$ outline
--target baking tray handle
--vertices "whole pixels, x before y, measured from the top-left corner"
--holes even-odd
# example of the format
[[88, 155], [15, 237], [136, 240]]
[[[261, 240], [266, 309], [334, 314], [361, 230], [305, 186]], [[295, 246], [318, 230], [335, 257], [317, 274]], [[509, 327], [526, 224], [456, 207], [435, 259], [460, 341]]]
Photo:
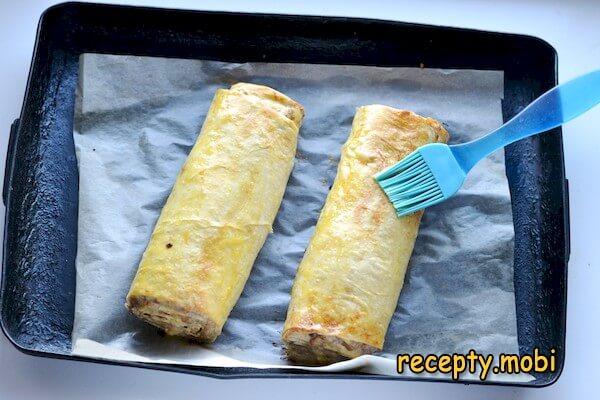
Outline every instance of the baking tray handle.
[[567, 262], [570, 258], [571, 248], [570, 225], [570, 202], [569, 183], [568, 179], [565, 179], [564, 208], [565, 206], [565, 235], [566, 257]]
[[4, 180], [3, 185], [2, 198], [4, 205], [6, 205], [8, 192], [9, 190], [12, 178], [12, 169], [14, 158], [15, 152], [15, 148], [17, 133], [19, 126], [19, 119], [15, 119], [11, 126], [10, 131], [9, 139], [7, 149], [7, 154], [6, 158]]

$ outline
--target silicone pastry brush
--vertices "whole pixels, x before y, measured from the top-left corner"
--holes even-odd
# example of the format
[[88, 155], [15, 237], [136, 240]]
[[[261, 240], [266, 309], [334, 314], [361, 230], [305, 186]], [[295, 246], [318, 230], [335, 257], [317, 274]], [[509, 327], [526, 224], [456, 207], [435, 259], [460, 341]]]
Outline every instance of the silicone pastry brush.
[[463, 183], [468, 172], [480, 161], [495, 151], [521, 139], [553, 129], [589, 110], [600, 102], [600, 70], [587, 74], [553, 88], [535, 100], [518, 114], [499, 128], [480, 138], [463, 144], [453, 145], [434, 143], [422, 146], [394, 165], [373, 176], [395, 207], [398, 216], [404, 216], [446, 200], [456, 193]]

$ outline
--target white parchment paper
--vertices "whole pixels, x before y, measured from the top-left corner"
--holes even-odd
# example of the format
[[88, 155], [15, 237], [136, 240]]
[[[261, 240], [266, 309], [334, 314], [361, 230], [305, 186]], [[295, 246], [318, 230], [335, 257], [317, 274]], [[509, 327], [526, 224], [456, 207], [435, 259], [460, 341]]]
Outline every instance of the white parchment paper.
[[[80, 178], [76, 301], [72, 353], [97, 358], [206, 366], [287, 367], [291, 365], [285, 358], [280, 338], [294, 276], [336, 173], [340, 151], [349, 134], [356, 106], [378, 103], [409, 110], [441, 120], [451, 134], [451, 144], [470, 140], [501, 125], [502, 71], [443, 70], [322, 65], [253, 63], [237, 64], [209, 61], [87, 54], [81, 57], [74, 134]], [[221, 336], [212, 345], [200, 346], [180, 339], [162, 337], [157, 329], [134, 318], [124, 307], [126, 295], [157, 218], [183, 162], [196, 139], [216, 89], [225, 88], [238, 81], [269, 85], [305, 105], [306, 116], [301, 129], [295, 166], [273, 229], [258, 257], [241, 298], [231, 314]], [[497, 153], [477, 165], [456, 197], [426, 211], [398, 305], [382, 353], [320, 368], [301, 368], [318, 371], [357, 369], [365, 372], [396, 375], [394, 357], [398, 353], [465, 353], [472, 348], [483, 354], [518, 353], [513, 278], [513, 230], [510, 199], [502, 152]], [[490, 377], [490, 379], [522, 379], [515, 377]]]

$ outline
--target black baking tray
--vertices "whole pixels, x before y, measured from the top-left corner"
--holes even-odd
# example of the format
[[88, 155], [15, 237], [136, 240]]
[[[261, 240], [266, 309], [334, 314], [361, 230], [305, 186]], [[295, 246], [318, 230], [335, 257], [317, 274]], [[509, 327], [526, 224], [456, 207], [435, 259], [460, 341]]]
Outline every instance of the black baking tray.
[[[381, 379], [385, 377], [355, 373], [321, 374], [289, 370], [262, 370], [243, 368], [207, 368], [93, 360], [70, 355], [75, 293], [75, 268], [78, 204], [78, 174], [72, 134], [76, 85], [78, 80], [79, 56], [85, 52], [218, 60], [234, 62], [257, 61], [497, 70], [505, 71], [503, 113], [506, 121], [532, 100], [557, 83], [557, 54], [549, 44], [535, 37], [387, 21], [349, 18], [191, 11], [76, 3], [65, 3], [47, 9], [41, 17], [21, 116], [11, 127], [3, 191], [6, 213], [4, 231], [1, 298], [1, 327], [8, 338], [19, 350], [32, 355], [126, 365], [220, 377], [343, 377]], [[568, 186], [565, 178], [561, 129], [556, 129], [551, 133], [522, 140], [506, 148], [506, 170], [511, 192], [515, 234], [515, 290], [520, 354], [531, 354], [535, 346], [548, 355], [551, 348], [556, 348], [558, 371], [551, 373], [537, 374], [534, 381], [521, 385], [544, 386], [557, 381], [564, 363], [567, 266], [569, 251]]]

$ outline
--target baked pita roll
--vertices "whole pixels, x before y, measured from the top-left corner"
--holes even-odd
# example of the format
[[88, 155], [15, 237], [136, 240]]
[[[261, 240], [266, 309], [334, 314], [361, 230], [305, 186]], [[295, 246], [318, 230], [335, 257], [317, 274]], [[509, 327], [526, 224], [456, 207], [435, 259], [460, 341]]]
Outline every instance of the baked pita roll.
[[399, 219], [393, 206], [373, 178], [375, 174], [399, 161], [421, 145], [434, 142], [447, 142], [448, 134], [440, 124], [431, 118], [425, 118], [411, 112], [380, 105], [359, 107], [355, 116], [350, 136], [343, 148], [336, 178], [319, 218], [316, 229], [297, 272], [282, 336], [289, 358], [297, 363], [311, 365], [326, 364], [382, 350], [387, 329], [397, 304], [407, 267], [417, 235], [422, 211]]
[[170, 195], [161, 213], [128, 294], [126, 306], [134, 315], [172, 335], [188, 337], [201, 342], [212, 342], [220, 334], [228, 316], [239, 298], [257, 255], [264, 243], [280, 206], [295, 156], [299, 128], [303, 117], [302, 106], [281, 93], [264, 86], [240, 83], [228, 90], [220, 89], [216, 93], [197, 141], [180, 171]]

